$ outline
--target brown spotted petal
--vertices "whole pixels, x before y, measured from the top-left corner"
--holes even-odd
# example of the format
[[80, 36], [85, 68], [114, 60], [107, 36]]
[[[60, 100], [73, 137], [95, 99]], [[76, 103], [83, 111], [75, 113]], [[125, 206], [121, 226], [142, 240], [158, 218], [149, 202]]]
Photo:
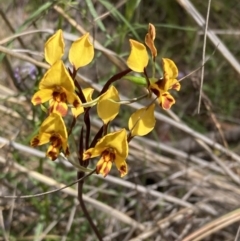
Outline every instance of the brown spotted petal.
[[173, 97], [169, 92], [164, 92], [166, 93], [161, 94], [159, 104], [160, 102], [160, 105], [163, 109], [168, 110], [169, 110], [174, 103], [175, 103], [175, 99]]

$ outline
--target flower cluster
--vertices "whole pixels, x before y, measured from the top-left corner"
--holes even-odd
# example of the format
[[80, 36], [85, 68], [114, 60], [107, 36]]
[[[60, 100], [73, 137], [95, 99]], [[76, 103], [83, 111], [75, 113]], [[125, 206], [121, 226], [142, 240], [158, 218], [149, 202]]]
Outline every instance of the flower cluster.
[[[160, 105], [164, 109], [170, 109], [175, 102], [175, 100], [172, 95], [167, 90], [174, 89], [178, 91], [180, 90], [180, 84], [177, 79], [178, 74], [178, 70], [175, 64], [172, 60], [166, 58], [162, 58], [163, 77], [159, 79], [155, 79], [155, 65], [153, 67], [153, 71], [152, 76], [149, 80], [148, 88], [157, 96], [158, 101]], [[130, 55], [127, 61], [128, 67], [136, 72], [143, 73], [145, 68], [148, 64], [149, 60], [148, 54], [145, 46], [141, 43], [137, 41], [130, 39], [131, 51]], [[154, 44], [156, 33], [154, 25], [149, 24], [148, 32], [145, 37], [145, 43], [150, 50], [154, 64], [157, 54], [157, 50]]]
[[[128, 69], [115, 75], [106, 82], [101, 91], [95, 99], [92, 98], [94, 90], [91, 88], [82, 88], [76, 79], [78, 69], [87, 65], [94, 59], [94, 48], [90, 40], [89, 32], [85, 34], [81, 37], [73, 42], [69, 50], [68, 58], [71, 66], [67, 69], [62, 60], [65, 47], [62, 30], [58, 30], [55, 34], [48, 39], [45, 45], [45, 59], [50, 67], [43, 77], [39, 84], [39, 90], [32, 96], [32, 103], [35, 105], [47, 103], [47, 117], [43, 122], [40, 127], [38, 135], [32, 139], [31, 145], [35, 147], [43, 144], [50, 143], [46, 154], [50, 159], [55, 160], [61, 151], [66, 156], [70, 155], [68, 143], [68, 137], [74, 127], [76, 120], [80, 115], [84, 115], [85, 124], [82, 128], [80, 135], [78, 154], [78, 166], [87, 166], [91, 158], [100, 157], [95, 168], [96, 173], [106, 176], [110, 171], [114, 162], [122, 178], [128, 173], [128, 166], [126, 161], [129, 149], [129, 143], [134, 136], [142, 136], [147, 134], [153, 130], [156, 121], [154, 116], [155, 104], [151, 102], [149, 105], [134, 112], [130, 117], [128, 123], [128, 131], [124, 128], [111, 132], [109, 127], [111, 123], [117, 116], [123, 104], [129, 104], [140, 99], [139, 97], [128, 101], [121, 101], [118, 91], [114, 86], [114, 82], [125, 77], [130, 80], [134, 80], [134, 76], [126, 75], [132, 71], [142, 73], [145, 81], [145, 86], [150, 92], [155, 94], [160, 106], [164, 109], [169, 109], [175, 102], [174, 98], [168, 91], [172, 89], [180, 90], [180, 85], [177, 79], [178, 69], [172, 60], [165, 58], [162, 59], [163, 77], [159, 79], [155, 78], [155, 70], [153, 67], [153, 73], [151, 78], [148, 77], [146, 70], [149, 60], [147, 49], [142, 43], [130, 39], [131, 51], [127, 61]], [[149, 29], [145, 39], [145, 43], [151, 52], [152, 58], [154, 65], [157, 55], [157, 51], [154, 44], [155, 34], [155, 27], [149, 23]], [[91, 122], [90, 109], [96, 107], [96, 111], [103, 124], [95, 136], [91, 136]], [[72, 115], [73, 121], [68, 131], [63, 118], [68, 114]], [[139, 76], [138, 80], [143, 80]], [[148, 93], [145, 97], [149, 97]]]

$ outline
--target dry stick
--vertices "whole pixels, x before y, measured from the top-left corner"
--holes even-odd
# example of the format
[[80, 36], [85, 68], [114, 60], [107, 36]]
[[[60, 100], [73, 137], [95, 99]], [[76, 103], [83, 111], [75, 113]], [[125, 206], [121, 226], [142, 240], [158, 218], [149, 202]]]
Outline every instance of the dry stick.
[[121, 227], [120, 229], [116, 231], [109, 234], [103, 238], [104, 240], [105, 241], [109, 241], [116, 240], [116, 239], [118, 236], [127, 232], [131, 229], [128, 227], [123, 228]]
[[[198, 114], [200, 111], [201, 101], [202, 93], [202, 89], [204, 74], [204, 69], [206, 46], [206, 39], [208, 31], [207, 32], [209, 18], [210, 12], [210, 10], [211, 0], [209, 0], [208, 3], [208, 7], [206, 21], [205, 25], [204, 38], [203, 48], [202, 65], [201, 77], [200, 90], [198, 106]], [[190, 8], [192, 8], [192, 12], [195, 12], [196, 16], [198, 15], [198, 19], [199, 18], [197, 22], [199, 21], [201, 24], [202, 20], [203, 20], [203, 24], [204, 26], [204, 21], [199, 13], [197, 11], [190, 2], [186, 1], [189, 5]], [[217, 127], [219, 131], [221, 135], [222, 133], [221, 128], [218, 128], [218, 124], [217, 126]], [[226, 142], [224, 142], [224, 138], [222, 135], [223, 139], [223, 142], [226, 148], [227, 148]], [[218, 47], [218, 46], [220, 42], [218, 42], [216, 47]], [[190, 12], [191, 14], [191, 11]], [[211, 116], [212, 118], [212, 115]]]
[[[196, 139], [196, 141], [200, 146], [204, 148], [214, 161], [224, 170], [226, 174], [230, 176], [230, 177], [236, 184], [240, 184], [240, 178], [231, 171], [232, 170], [228, 168], [217, 156], [213, 154], [213, 152], [202, 140]], [[177, 121], [181, 122], [180, 121], [178, 117], [176, 117], [176, 121]]]
[[[187, 133], [195, 138], [200, 140], [204, 142], [214, 149], [216, 149], [220, 151], [222, 153], [226, 155], [239, 163], [240, 163], [240, 156], [229, 150], [218, 143], [199, 133], [198, 133], [183, 123], [181, 122], [182, 123], [173, 120], [159, 113], [155, 113], [155, 117], [159, 120], [167, 123]], [[139, 108], [139, 104], [137, 103], [133, 103], [135, 104], [134, 108]]]
[[[11, 24], [11, 23], [8, 19], [5, 14], [2, 10], [1, 8], [0, 10], [0, 14], [5, 22], [6, 24], [3, 25], [7, 26], [8, 26], [8, 28], [12, 31], [10, 32], [14, 33], [16, 32], [14, 28]], [[25, 47], [25, 45], [22, 39], [18, 37], [17, 38], [17, 39], [20, 44], [24, 49]]]
[[[237, 60], [228, 49], [224, 44], [213, 32], [208, 30], [207, 33], [207, 35], [208, 37], [221, 53], [225, 58], [232, 66], [239, 74], [240, 72], [240, 65], [238, 61]], [[176, 0], [188, 13], [188, 14], [192, 16], [199, 26], [202, 27], [205, 25], [205, 21], [201, 15], [189, 0]]]
[[202, 95], [202, 92], [204, 76], [204, 72], [205, 64], [204, 66], [205, 60], [206, 47], [207, 33], [209, 19], [210, 11], [211, 0], [208, 0], [208, 6], [206, 19], [204, 35], [203, 49], [202, 58], [202, 67], [203, 65], [201, 73], [200, 92], [199, 94], [198, 111], [197, 109], [199, 115], [200, 112], [201, 102]]
[[37, 30], [32, 30], [28, 31], [15, 34], [12, 35], [1, 40], [0, 41], [0, 45], [3, 45], [9, 42], [10, 41], [14, 40], [16, 38], [22, 37], [22, 36], [36, 33], [40, 33], [45, 32], [51, 34], [55, 33], [54, 32], [54, 30], [50, 29], [39, 29]]
[[196, 140], [196, 141], [211, 157], [224, 171], [236, 184], [240, 184], [240, 178], [231, 171], [232, 170], [228, 168], [221, 159], [217, 157], [209, 147], [209, 146], [205, 145], [207, 144], [201, 140], [197, 139]]
[[191, 161], [196, 164], [197, 164], [203, 168], [207, 167], [213, 171], [217, 172], [222, 174], [224, 172], [219, 167], [212, 163], [210, 163], [196, 156], [189, 154], [185, 152], [171, 147], [166, 145], [163, 143], [158, 143], [149, 139], [142, 139], [138, 138], [144, 145], [155, 148], [157, 148], [163, 151], [174, 155]]
[[42, 62], [36, 60], [28, 56], [15, 52], [14, 51], [2, 46], [0, 46], [0, 52], [2, 52], [6, 54], [8, 54], [16, 58], [18, 58], [30, 63], [31, 63], [39, 67], [41, 67], [45, 69], [48, 69], [50, 66], [49, 65]]
[[240, 184], [240, 180], [239, 176], [238, 176], [231, 171], [232, 170], [228, 168], [221, 159], [220, 159], [215, 155], [213, 153], [211, 149], [203, 142], [199, 140], [196, 140], [207, 152], [211, 157], [218, 165], [222, 167], [222, 168], [225, 172], [236, 184]]
[[45, 237], [46, 239], [46, 237], [51, 230], [57, 225], [61, 218], [57, 219], [59, 220], [55, 220], [50, 223], [46, 228], [46, 229], [42, 231], [40, 235], [34, 240], [38, 241], [42, 241]]
[[226, 227], [240, 220], [240, 209], [237, 209], [233, 211], [224, 215], [217, 219], [205, 225], [204, 226], [193, 233], [184, 238], [182, 241], [197, 241], [201, 240], [209, 235], [218, 231], [221, 229]]
[[[9, 240], [10, 237], [10, 231], [13, 218], [13, 213], [15, 205], [15, 201], [16, 201], [14, 198], [12, 201], [11, 199], [10, 209], [9, 216], [7, 221], [8, 225], [7, 234]], [[15, 185], [13, 195], [15, 195], [16, 191], [16, 187]]]
[[114, 177], [109, 175], [106, 177], [105, 178], [99, 175], [98, 178], [103, 179], [112, 183], [114, 183], [134, 190], [145, 194], [149, 194], [162, 199], [171, 203], [173, 203], [183, 207], [194, 208], [194, 205], [191, 204], [178, 198], [172, 196], [158, 191], [152, 190], [148, 190], [148, 188], [141, 185], [135, 184], [125, 180]]
[[[6, 69], [10, 76], [12, 81], [13, 81], [14, 88], [20, 89], [21, 91], [21, 87], [20, 87], [18, 82], [14, 74], [14, 72], [10, 63], [9, 59], [4, 57], [2, 61], [5, 66]], [[0, 14], [5, 22], [4, 26], [5, 25], [8, 26], [8, 27], [14, 35], [15, 31], [16, 32], [10, 21], [8, 19], [4, 12], [0, 9]], [[17, 39], [19, 43], [22, 48], [22, 49], [26, 49], [26, 46], [23, 40], [19, 37], [17, 37]], [[23, 85], [24, 86], [25, 86], [24, 82]], [[29, 55], [29, 53], [26, 54]]]
[[[211, 101], [209, 100], [207, 96], [204, 92], [205, 91], [201, 91], [202, 100], [205, 107], [209, 113], [210, 116], [219, 134], [220, 139], [225, 147], [228, 148], [228, 145], [222, 129], [220, 124], [218, 120], [217, 119], [216, 115], [213, 113], [211, 105]], [[195, 78], [192, 77], [193, 86], [197, 89], [199, 88], [199, 85], [195, 79]]]
[[[100, 19], [103, 20], [105, 19], [103, 18], [105, 18], [109, 15], [111, 14], [111, 8], [110, 10], [106, 12], [94, 19], [95, 22]], [[122, 1], [118, 3], [115, 5], [114, 6], [114, 10], [116, 10], [120, 8], [121, 6], [125, 4], [127, 0], [122, 0]]]
[[[192, 137], [187, 137], [178, 141], [165, 143], [175, 148], [177, 148], [188, 153], [195, 153], [201, 151], [198, 144], [194, 142]], [[224, 138], [226, 143], [228, 142], [237, 143], [240, 138], [240, 130], [239, 125], [238, 127], [234, 127], [228, 130], [223, 131], [222, 134]], [[217, 133], [214, 131], [207, 133], [206, 136], [207, 136], [211, 139], [216, 141], [217, 142], [222, 142], [222, 137], [219, 132]], [[217, 118], [216, 115], [215, 118]], [[215, 123], [216, 125], [218, 124], [216, 123]]]
[[[228, 29], [224, 29], [226, 30], [220, 29], [211, 29], [211, 32], [217, 35], [240, 35], [240, 31], [236, 29], [230, 29], [232, 30]], [[200, 35], [203, 35], [204, 33], [204, 32], [200, 30], [199, 32], [198, 30], [198, 34]]]
[[[105, 213], [131, 226], [143, 231], [146, 227], [142, 224], [139, 223], [125, 214], [107, 205], [89, 197], [87, 195], [83, 195], [83, 199], [90, 204], [91, 204], [96, 208]], [[30, 177], [49, 186], [50, 187], [57, 187], [61, 188], [66, 186], [65, 185], [60, 183], [53, 179], [34, 171], [32, 171], [16, 163], [11, 163], [11, 167], [16, 169], [20, 172], [24, 173]], [[61, 191], [71, 196], [76, 197], [77, 197], [77, 191], [72, 188], [68, 187], [61, 190]], [[0, 158], [0, 163], [2, 163], [6, 164], [6, 160]]]
[[145, 231], [136, 237], [129, 240], [130, 241], [140, 241], [147, 239], [153, 235], [161, 229], [164, 229], [168, 227], [172, 222], [177, 221], [183, 220], [186, 216], [192, 215], [194, 212], [194, 210], [189, 208], [184, 208], [186, 209], [181, 209], [181, 210], [174, 214], [172, 214], [165, 218], [158, 221], [155, 227], [153, 227], [150, 229]]
[[[3, 217], [3, 211], [4, 210], [0, 209], [0, 228], [2, 231], [2, 235], [3, 233], [4, 239], [5, 241], [9, 241], [8, 236], [7, 230], [6, 229]], [[0, 192], [0, 196], [2, 192], [2, 191], [1, 189]]]
[[[210, 106], [206, 103], [205, 104], [206, 109], [210, 112], [209, 113], [211, 118], [213, 122], [214, 123], [217, 130], [222, 143], [225, 147], [226, 148], [228, 148], [228, 144], [223, 132], [221, 125], [217, 118], [215, 114], [212, 110]], [[204, 102], [206, 102], [205, 100]]]
[[67, 239], [67, 235], [69, 232], [73, 222], [77, 207], [77, 205], [74, 205], [72, 209], [71, 210], [69, 218], [67, 223], [66, 230], [63, 236], [62, 237], [61, 241], [66, 241]]
[[239, 240], [240, 232], [240, 225], [239, 225], [237, 233], [235, 238], [234, 241], [238, 241]]
[[8, 196], [6, 195], [0, 196], [0, 198], [11, 199], [27, 199], [35, 197], [39, 197], [44, 196], [55, 193], [56, 192], [58, 192], [67, 188], [77, 183], [83, 179], [84, 179], [88, 176], [92, 175], [95, 171], [96, 170], [94, 170], [84, 177], [77, 180], [71, 183], [61, 187], [62, 188], [57, 188], [57, 189], [46, 192], [38, 193], [40, 194], [26, 195], [19, 195], [15, 196], [17, 195]]

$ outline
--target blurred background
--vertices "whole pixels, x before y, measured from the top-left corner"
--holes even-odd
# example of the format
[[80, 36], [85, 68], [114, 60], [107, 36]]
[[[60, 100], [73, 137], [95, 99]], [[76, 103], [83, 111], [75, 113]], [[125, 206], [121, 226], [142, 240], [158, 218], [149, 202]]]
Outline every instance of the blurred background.
[[[64, 61], [68, 67], [67, 50], [72, 42], [86, 31], [91, 34], [96, 51], [94, 61], [89, 65], [80, 69], [79, 81], [82, 87], [94, 86], [96, 93], [110, 77], [127, 68], [125, 63], [130, 51], [129, 38], [143, 42], [150, 22], [156, 26], [155, 44], [158, 50], [157, 63], [157, 76], [162, 77], [161, 58], [171, 58], [179, 68], [179, 79], [189, 75], [181, 81], [181, 91], [172, 93], [177, 102], [169, 112], [156, 107], [156, 127], [152, 133], [141, 139], [136, 138], [131, 143], [128, 160], [129, 174], [121, 180], [116, 169], [112, 168], [110, 175], [104, 179], [100, 176], [92, 176], [86, 180], [84, 189], [86, 205], [104, 240], [126, 241], [131, 240], [176, 240], [206, 240], [213, 241], [238, 240], [240, 219], [240, 201], [239, 180], [240, 150], [239, 142], [240, 136], [240, 76], [240, 27], [240, 2], [236, 0], [228, 1], [217, 0], [211, 1], [206, 43], [203, 87], [200, 113], [197, 112], [201, 78], [205, 25], [209, 1], [191, 0], [157, 0], [153, 1], [129, 0], [116, 1], [92, 0], [60, 1], [0, 0], [0, 181], [0, 195], [33, 195], [59, 188], [61, 183], [69, 184], [77, 179], [75, 170], [67, 161], [52, 162], [45, 157], [46, 146], [35, 149], [31, 148], [29, 142], [36, 133], [45, 116], [40, 106], [32, 106], [31, 97], [38, 88], [38, 84], [46, 70], [46, 64], [43, 53], [46, 40], [57, 30], [61, 28], [64, 32], [66, 47]], [[78, 206], [76, 186], [52, 194], [24, 199], [0, 198], [0, 240], [97, 240]], [[123, 79], [115, 84], [126, 100], [144, 94], [143, 89]], [[135, 107], [130, 105], [123, 108], [118, 117], [114, 122], [114, 127], [127, 127], [128, 119]], [[76, 144], [83, 121], [81, 117], [70, 139], [72, 158], [76, 158]], [[100, 124], [97, 114], [92, 112], [93, 133], [97, 132]], [[141, 104], [145, 105], [150, 101], [142, 100]]]

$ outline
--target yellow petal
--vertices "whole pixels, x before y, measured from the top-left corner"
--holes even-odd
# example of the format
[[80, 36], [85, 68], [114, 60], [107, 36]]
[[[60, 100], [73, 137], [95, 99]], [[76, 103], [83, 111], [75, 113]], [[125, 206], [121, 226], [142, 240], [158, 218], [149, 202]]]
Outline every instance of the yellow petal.
[[123, 176], [127, 174], [127, 165], [125, 161], [128, 155], [128, 150], [127, 133], [125, 129], [121, 130], [116, 132], [110, 133], [101, 138], [97, 143], [94, 148], [91, 148], [84, 152], [83, 156], [83, 160], [84, 160], [98, 156], [102, 156], [101, 157], [97, 164], [97, 173], [100, 173], [105, 176], [108, 174], [112, 166], [113, 161], [116, 165], [122, 177]]
[[107, 176], [110, 171], [112, 167], [112, 162], [110, 161], [104, 161], [106, 160], [102, 157], [101, 157], [97, 164], [96, 168], [96, 172], [97, 174], [101, 174], [105, 177]]
[[178, 80], [176, 82], [172, 83], [172, 87], [171, 88], [176, 90], [179, 91], [181, 87], [181, 86]]
[[128, 154], [128, 150], [127, 133], [125, 129], [122, 129], [116, 132], [110, 133], [100, 139], [97, 143], [93, 151], [92, 152], [92, 156], [95, 156], [95, 151], [96, 153], [96, 154], [103, 151], [107, 148], [111, 148], [115, 150], [117, 154], [118, 155], [125, 159], [126, 158]]
[[73, 92], [65, 91], [67, 98], [67, 102], [72, 105], [76, 108], [80, 106], [81, 104], [81, 102], [78, 96]]
[[134, 71], [139, 72], [144, 72], [144, 68], [147, 66], [149, 58], [148, 59], [148, 54], [145, 46], [139, 42], [138, 42], [134, 40], [130, 39], [131, 51], [129, 56], [127, 60], [127, 63], [128, 67]]
[[82, 67], [90, 63], [92, 60], [94, 56], [94, 50], [93, 46], [89, 40], [89, 33], [86, 33], [80, 38], [73, 42], [71, 47], [69, 51], [69, 60], [71, 64], [75, 66], [76, 70], [77, 69], [80, 67]]
[[70, 154], [69, 153], [67, 142], [68, 138], [66, 127], [62, 118], [59, 114], [53, 113], [51, 113], [44, 121], [41, 126], [39, 132], [38, 136], [34, 137], [31, 142], [31, 145], [35, 147], [36, 146], [44, 144], [50, 142], [51, 144], [48, 149], [47, 154], [47, 156], [51, 158], [53, 160], [55, 160], [59, 154], [61, 147], [66, 155]]
[[51, 134], [47, 133], [43, 133], [41, 134], [36, 136], [32, 139], [30, 144], [32, 144], [30, 145], [34, 147], [38, 146], [48, 143], [50, 140]]
[[51, 145], [50, 145], [47, 151], [46, 156], [50, 158], [52, 161], [56, 160], [60, 152], [60, 147], [55, 147]]
[[154, 114], [155, 104], [153, 104], [148, 107], [142, 108], [133, 113], [129, 119], [128, 126], [132, 136], [142, 136], [148, 134], [154, 128], [156, 120], [155, 122], [155, 119]]
[[76, 118], [83, 113], [84, 113], [84, 108], [80, 106], [76, 108], [71, 108], [72, 113], [75, 118]]
[[82, 90], [87, 102], [92, 101], [92, 95], [94, 91], [94, 89], [92, 88], [86, 88]]
[[171, 59], [163, 58], [162, 57], [162, 62], [164, 75], [164, 79], [168, 80], [169, 79], [173, 79], [177, 78], [178, 74], [178, 70], [175, 64]]
[[90, 148], [84, 152], [83, 155], [83, 160], [88, 160], [86, 159], [92, 158], [98, 156], [100, 156], [102, 152], [103, 151], [98, 149], [94, 154], [96, 155], [93, 155], [94, 148]]
[[157, 50], [154, 44], [154, 42], [156, 34], [155, 28], [153, 24], [149, 23], [148, 33], [146, 34], [145, 39], [145, 43], [149, 48], [152, 54], [152, 56], [154, 59], [157, 55]]
[[163, 93], [161, 96], [160, 105], [163, 109], [167, 110], [171, 108], [171, 107], [175, 102], [175, 100], [172, 95], [171, 95], [167, 92]]
[[[179, 91], [181, 86], [178, 80], [176, 79], [167, 79], [169, 80], [164, 79], [160, 79], [154, 82], [151, 82], [150, 80], [150, 88], [153, 89], [158, 90], [163, 92], [167, 92], [170, 89], [174, 89], [178, 91]], [[155, 93], [154, 90], [153, 92]]]
[[42, 79], [39, 84], [39, 89], [49, 89], [58, 87], [62, 87], [66, 89], [66, 90], [70, 92], [74, 92], [75, 90], [74, 82], [73, 81], [69, 73], [66, 69], [62, 61], [60, 61], [62, 60], [58, 61], [50, 67], [51, 68], [47, 71]]
[[180, 90], [181, 86], [178, 80], [176, 79], [169, 79], [166, 83], [164, 87], [164, 88], [166, 91], [170, 89], [174, 89], [178, 91]]
[[45, 44], [45, 58], [47, 62], [51, 65], [53, 65], [56, 61], [60, 60], [64, 53], [64, 48], [65, 46], [63, 38], [63, 34], [61, 29], [59, 29], [53, 36], [49, 38]]
[[40, 135], [43, 133], [58, 133], [63, 139], [67, 139], [68, 137], [68, 136], [65, 124], [62, 118], [59, 114], [55, 113], [51, 113], [44, 121], [41, 126], [39, 131]]
[[[70, 99], [69, 101], [68, 99], [69, 103], [73, 103], [74, 107], [75, 106], [77, 107], [75, 108], [70, 109], [72, 110], [72, 113], [75, 118], [84, 112], [84, 108], [81, 105], [81, 101], [78, 106], [74, 105], [75, 102], [76, 104], [76, 99], [74, 102], [70, 102]], [[95, 89], [90, 88], [86, 88], [82, 90], [84, 95], [87, 102], [92, 101], [92, 94], [94, 90]]]
[[110, 120], [111, 121], [117, 116], [119, 112], [120, 104], [112, 101], [120, 101], [119, 95], [117, 89], [113, 86], [112, 86], [101, 96], [100, 97], [97, 106], [97, 111], [98, 115], [102, 120], [105, 123], [103, 124], [107, 124]]
[[[78, 108], [81, 104], [81, 102], [79, 98], [75, 93], [67, 92], [67, 95], [68, 103], [72, 104], [74, 107]], [[83, 95], [84, 95], [87, 102], [93, 101], [92, 100], [92, 94], [94, 90], [95, 89], [89, 88], [84, 88], [86, 89], [82, 89]]]
[[44, 89], [37, 91], [33, 96], [31, 100], [32, 104], [35, 105], [41, 104], [46, 102], [47, 101], [48, 101], [53, 98], [52, 93], [53, 95], [53, 89]]
[[116, 158], [114, 162], [115, 162], [117, 168], [120, 173], [121, 178], [122, 177], [125, 176], [128, 172], [128, 167], [126, 162], [125, 159], [121, 158], [120, 156], [116, 156]]
[[51, 101], [51, 103], [49, 109], [49, 113], [56, 113], [64, 117], [65, 116], [66, 116], [68, 109], [68, 107], [66, 103], [65, 102]]
[[62, 144], [63, 152], [65, 156], [69, 156], [70, 154], [67, 140], [68, 139], [64, 140]]

